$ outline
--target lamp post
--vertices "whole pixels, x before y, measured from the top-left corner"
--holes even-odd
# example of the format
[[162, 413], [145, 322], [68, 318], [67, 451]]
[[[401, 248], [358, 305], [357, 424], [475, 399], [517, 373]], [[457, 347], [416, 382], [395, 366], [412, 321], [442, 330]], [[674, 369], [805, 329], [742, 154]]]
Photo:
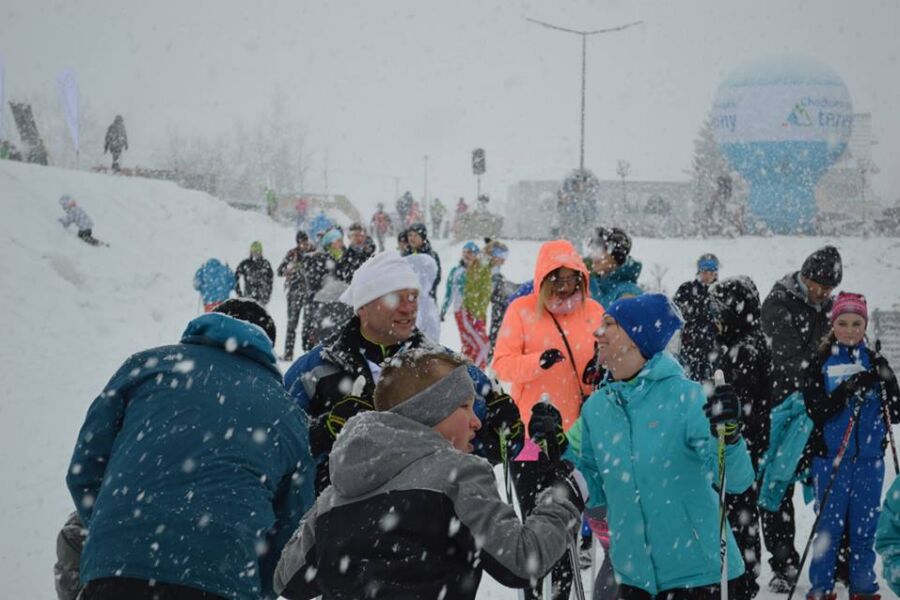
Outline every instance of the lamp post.
[[581, 171], [584, 171], [584, 143], [585, 121], [585, 101], [586, 79], [586, 41], [588, 36], [606, 33], [621, 31], [630, 27], [643, 23], [643, 21], [639, 21], [626, 24], [615, 27], [597, 30], [585, 31], [580, 31], [562, 27], [526, 17], [528, 21], [548, 28], [574, 34], [581, 36], [582, 48], [581, 104], [580, 127], [580, 154], [579, 167]]

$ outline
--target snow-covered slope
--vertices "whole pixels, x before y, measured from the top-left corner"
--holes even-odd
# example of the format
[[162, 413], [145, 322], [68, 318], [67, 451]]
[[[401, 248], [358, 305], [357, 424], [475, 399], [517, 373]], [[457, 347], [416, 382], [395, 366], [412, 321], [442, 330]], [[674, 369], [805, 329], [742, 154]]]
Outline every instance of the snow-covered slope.
[[[0, 323], [4, 340], [0, 347], [0, 378], [4, 391], [0, 406], [0, 481], [4, 481], [0, 504], [0, 578], [4, 583], [3, 597], [53, 598], [52, 569], [56, 533], [72, 506], [63, 480], [73, 444], [87, 407], [122, 361], [132, 352], [177, 340], [188, 320], [199, 313], [198, 297], [191, 287], [194, 270], [212, 255], [235, 266], [248, 252], [250, 242], [259, 239], [274, 268], [293, 241], [293, 230], [272, 223], [263, 215], [238, 211], [211, 197], [163, 182], [106, 176], [0, 161], [0, 292]], [[668, 293], [693, 274], [693, 262], [700, 253], [713, 250], [722, 259], [724, 275], [751, 274], [764, 295], [778, 277], [798, 266], [809, 252], [831, 240], [845, 256], [845, 288], [868, 293], [872, 307], [886, 307], [900, 299], [900, 241], [887, 239], [748, 238], [736, 240], [635, 240], [633, 255], [644, 261], [643, 282], [654, 282], [655, 265], [667, 270], [660, 279]], [[60, 227], [58, 197], [65, 192], [74, 196], [95, 222], [94, 236], [110, 243], [110, 248], [91, 248]], [[539, 242], [511, 242], [511, 259], [505, 270], [512, 280], [530, 279]], [[282, 349], [286, 307], [279, 279], [269, 307], [279, 328], [278, 349]], [[461, 245], [436, 242], [446, 273], [459, 256]], [[515, 594], [486, 579], [479, 598], [514, 598]], [[455, 327], [450, 317], [443, 325], [442, 342], [452, 347], [460, 347]], [[811, 521], [811, 510], [803, 507], [798, 545], [802, 544]]]

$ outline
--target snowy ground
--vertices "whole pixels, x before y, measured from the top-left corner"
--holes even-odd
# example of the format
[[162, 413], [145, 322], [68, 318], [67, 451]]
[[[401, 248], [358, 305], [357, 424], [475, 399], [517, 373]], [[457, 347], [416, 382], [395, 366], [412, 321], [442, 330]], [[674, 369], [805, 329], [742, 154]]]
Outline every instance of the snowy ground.
[[[188, 191], [164, 182], [113, 177], [0, 161], [0, 249], [4, 253], [0, 275], [0, 316], [5, 341], [0, 347], [0, 374], [5, 393], [0, 406], [0, 479], [5, 482], [0, 508], [0, 578], [4, 583], [3, 597], [53, 598], [52, 569], [56, 533], [72, 507], [63, 479], [74, 441], [87, 407], [125, 357], [137, 350], [176, 341], [188, 320], [199, 313], [199, 301], [190, 284], [196, 267], [213, 255], [234, 266], [247, 255], [250, 242], [258, 238], [274, 267], [293, 242], [293, 233], [258, 214], [237, 211], [204, 194]], [[633, 254], [645, 263], [642, 282], [670, 293], [693, 274], [693, 262], [700, 253], [713, 251], [722, 259], [722, 275], [750, 274], [764, 295], [778, 277], [798, 266], [809, 252], [829, 241], [837, 244], [844, 256], [846, 289], [867, 293], [871, 308], [887, 308], [900, 300], [900, 239], [835, 239], [777, 237], [730, 240], [635, 240]], [[95, 222], [94, 235], [112, 244], [110, 248], [92, 248], [80, 242], [72, 231], [64, 232], [55, 220], [63, 214], [56, 200], [63, 192], [73, 194]], [[539, 242], [514, 241], [506, 273], [514, 281], [530, 278]], [[279, 279], [270, 308], [279, 328], [279, 350], [283, 342], [285, 303]], [[485, 579], [479, 599], [513, 599], [516, 593]], [[458, 257], [461, 245], [437, 241], [446, 273]], [[813, 518], [809, 507], [800, 509], [798, 539], [804, 541]], [[459, 348], [458, 334], [448, 319], [441, 339], [446, 345]], [[777, 598], [764, 593], [758, 598]]]

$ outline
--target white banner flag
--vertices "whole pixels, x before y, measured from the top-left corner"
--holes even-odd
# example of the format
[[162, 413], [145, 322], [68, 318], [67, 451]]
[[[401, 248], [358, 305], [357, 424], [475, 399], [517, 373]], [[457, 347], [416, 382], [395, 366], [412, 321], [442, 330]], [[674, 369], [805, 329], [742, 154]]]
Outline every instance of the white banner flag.
[[68, 68], [61, 71], [57, 78], [57, 83], [61, 102], [64, 113], [70, 132], [76, 152], [76, 154], [79, 150], [79, 95], [77, 77], [74, 71]]
[[4, 66], [3, 57], [0, 55], [0, 140], [6, 139], [4, 124], [5, 125], [4, 118], [6, 107], [4, 81]]

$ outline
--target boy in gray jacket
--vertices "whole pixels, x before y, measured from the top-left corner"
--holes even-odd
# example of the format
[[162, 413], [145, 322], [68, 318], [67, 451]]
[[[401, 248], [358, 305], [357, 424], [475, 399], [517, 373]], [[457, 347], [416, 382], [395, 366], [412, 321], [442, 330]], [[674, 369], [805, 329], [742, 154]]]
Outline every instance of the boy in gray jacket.
[[525, 587], [544, 575], [562, 556], [580, 523], [584, 495], [569, 464], [544, 458], [546, 488], [525, 523], [520, 522], [512, 507], [501, 500], [492, 468], [486, 460], [471, 455], [471, 442], [480, 423], [473, 412], [474, 388], [463, 362], [447, 354], [409, 354], [398, 356], [383, 371], [374, 396], [374, 411], [365, 411], [347, 421], [332, 450], [330, 465], [331, 483], [304, 518], [283, 553], [275, 573], [275, 590], [288, 599], [322, 598], [475, 598], [483, 569], [504, 586]]

